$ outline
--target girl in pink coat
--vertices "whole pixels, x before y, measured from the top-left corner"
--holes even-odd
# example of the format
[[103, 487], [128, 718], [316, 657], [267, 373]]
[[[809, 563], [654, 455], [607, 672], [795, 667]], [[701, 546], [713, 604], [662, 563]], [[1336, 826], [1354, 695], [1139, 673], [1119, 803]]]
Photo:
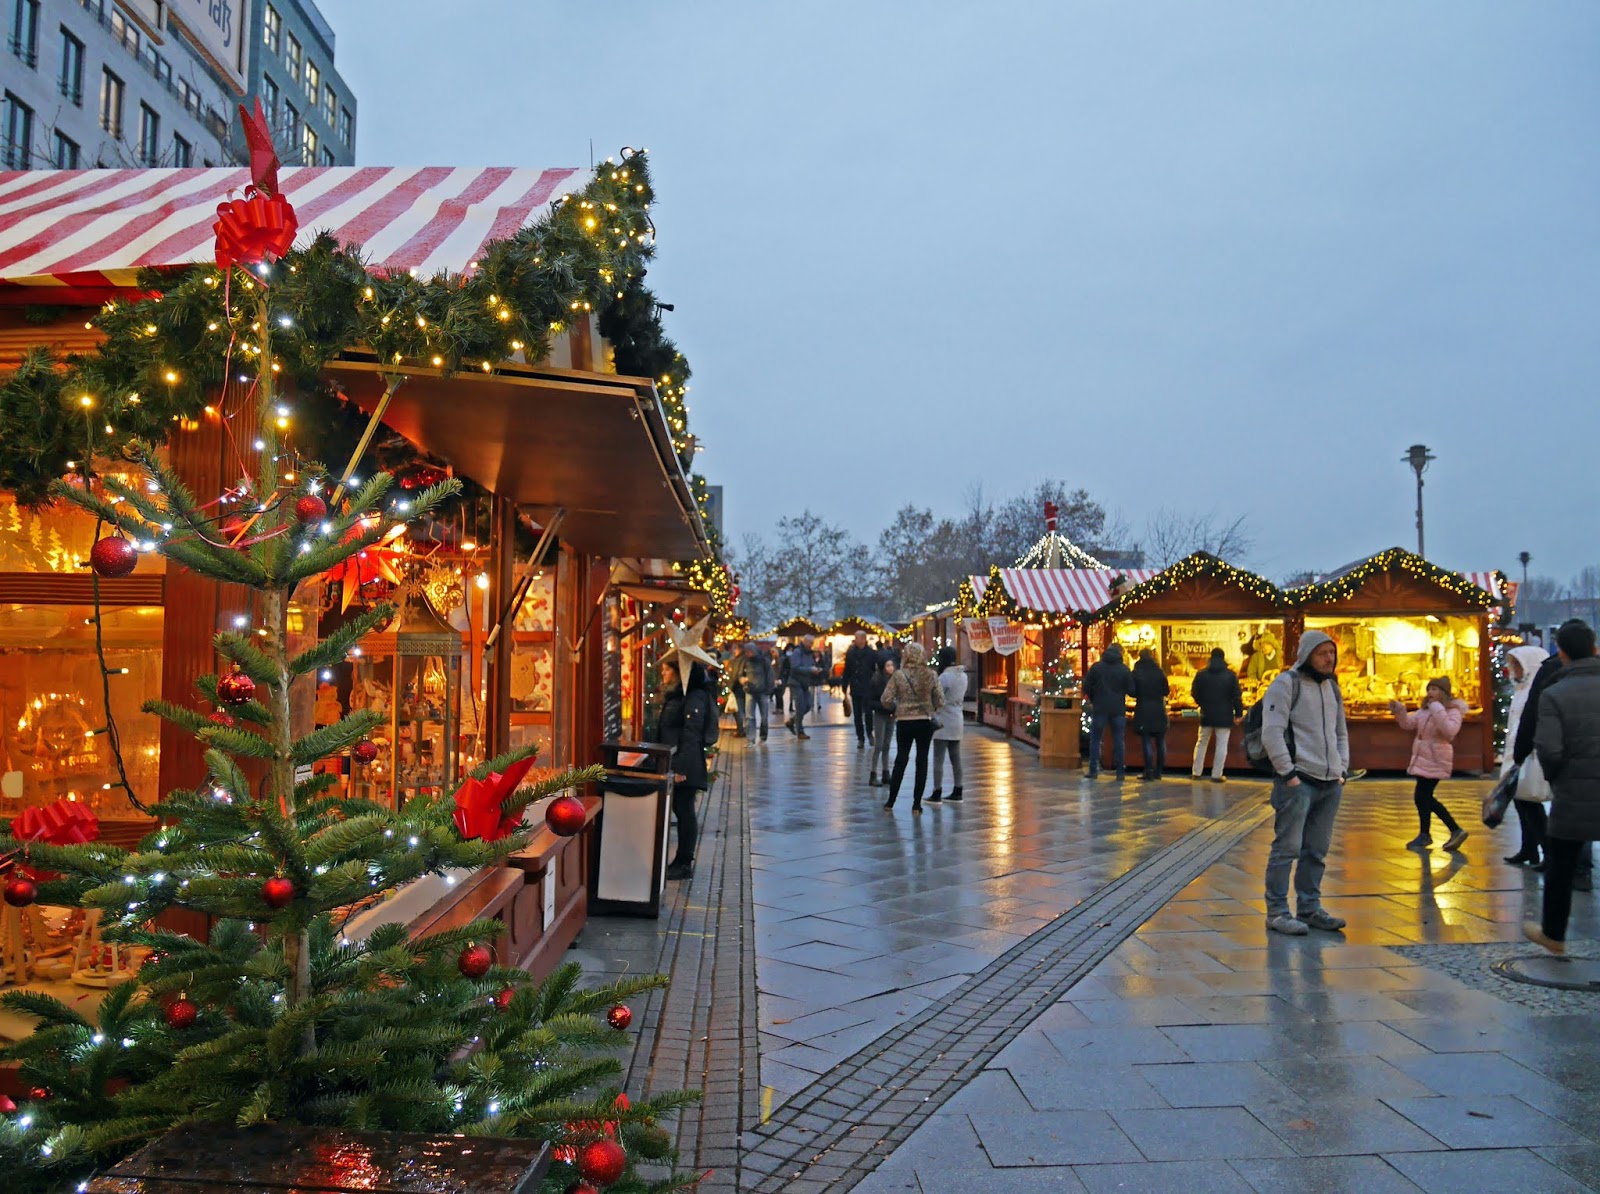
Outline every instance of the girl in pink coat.
[[1440, 780], [1449, 778], [1453, 770], [1453, 742], [1461, 727], [1468, 707], [1464, 701], [1452, 698], [1450, 681], [1446, 676], [1429, 681], [1420, 709], [1409, 713], [1400, 701], [1391, 702], [1391, 709], [1402, 728], [1414, 730], [1415, 737], [1407, 773], [1416, 777], [1414, 800], [1420, 823], [1420, 834], [1406, 845], [1414, 850], [1431, 848], [1431, 817], [1436, 814], [1451, 833], [1443, 845], [1446, 851], [1456, 851], [1468, 836], [1434, 794]]

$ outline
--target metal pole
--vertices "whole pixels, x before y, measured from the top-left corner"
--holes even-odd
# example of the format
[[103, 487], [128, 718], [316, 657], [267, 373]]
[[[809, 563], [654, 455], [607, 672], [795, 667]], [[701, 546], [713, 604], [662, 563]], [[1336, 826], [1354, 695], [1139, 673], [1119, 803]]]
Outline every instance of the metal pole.
[[1419, 557], [1425, 558], [1423, 501], [1423, 481], [1422, 474], [1418, 470], [1417, 477], [1417, 505], [1416, 522], [1418, 549], [1417, 553]]

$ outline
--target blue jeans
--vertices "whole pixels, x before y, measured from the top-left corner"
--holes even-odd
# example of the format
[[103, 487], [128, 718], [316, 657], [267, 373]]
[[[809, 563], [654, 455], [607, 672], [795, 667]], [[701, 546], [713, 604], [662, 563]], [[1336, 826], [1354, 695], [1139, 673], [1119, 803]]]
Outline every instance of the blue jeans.
[[1125, 735], [1127, 716], [1125, 712], [1098, 713], [1093, 711], [1090, 722], [1089, 776], [1094, 777], [1101, 768], [1101, 744], [1104, 733], [1109, 728], [1112, 734], [1112, 747], [1115, 772], [1120, 779], [1126, 773], [1126, 750]]
[[754, 735], [759, 720], [759, 733], [762, 738], [767, 737], [770, 697], [765, 693], [747, 693], [749, 714], [747, 723], [742, 710], [740, 721], [741, 727], [745, 727], [749, 734]]
[[1292, 869], [1299, 916], [1303, 918], [1321, 908], [1321, 884], [1343, 788], [1342, 780], [1315, 781], [1302, 778], [1297, 786], [1291, 786], [1282, 778], [1274, 778], [1270, 802], [1275, 812], [1274, 837], [1265, 874], [1265, 899], [1268, 919], [1289, 915], [1288, 893]]

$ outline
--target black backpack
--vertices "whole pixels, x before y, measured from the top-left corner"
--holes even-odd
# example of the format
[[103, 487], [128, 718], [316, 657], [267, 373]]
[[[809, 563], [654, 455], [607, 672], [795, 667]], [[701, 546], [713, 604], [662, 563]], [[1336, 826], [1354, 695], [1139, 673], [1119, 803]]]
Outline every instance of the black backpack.
[[701, 690], [700, 695], [705, 707], [705, 716], [702, 724], [701, 739], [702, 746], [708, 749], [716, 746], [720, 736], [720, 712], [712, 700], [710, 694]]
[[[1266, 693], [1262, 694], [1246, 712], [1242, 725], [1244, 751], [1249, 761], [1257, 770], [1268, 773], [1275, 773], [1263, 740], [1264, 706]], [[1299, 699], [1303, 681], [1291, 671], [1293, 690], [1290, 707], [1291, 715]], [[1292, 762], [1295, 758], [1295, 746], [1292, 724], [1285, 724], [1285, 744]]]

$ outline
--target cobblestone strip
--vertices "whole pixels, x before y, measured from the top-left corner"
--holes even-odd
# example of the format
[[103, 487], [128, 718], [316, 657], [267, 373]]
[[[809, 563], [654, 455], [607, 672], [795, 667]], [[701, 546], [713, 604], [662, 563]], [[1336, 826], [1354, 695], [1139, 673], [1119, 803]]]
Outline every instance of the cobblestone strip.
[[[659, 969], [671, 979], [668, 988], [652, 997], [630, 1075], [630, 1087], [640, 1080], [639, 1067], [647, 1066], [642, 1085], [647, 1091], [685, 1089], [703, 1091], [702, 1101], [684, 1108], [676, 1122], [680, 1169], [712, 1173], [698, 1188], [707, 1193], [738, 1190], [738, 1143], [740, 1122], [753, 1122], [759, 1113], [759, 1085], [756, 1067], [757, 1015], [755, 979], [755, 942], [742, 750], [722, 754], [722, 774], [703, 801], [695, 878], [676, 894], [664, 931]], [[747, 1085], [744, 1074], [746, 1043], [750, 1050], [750, 1077]]]
[[888, 1155], [1026, 1027], [1139, 926], [1272, 814], [1267, 802], [1246, 800], [1217, 820], [1190, 832], [1015, 946], [946, 997], [942, 1005], [919, 1020], [890, 1030], [789, 1099], [768, 1123], [745, 1134], [748, 1147], [741, 1161], [743, 1188], [753, 1194], [846, 1191], [871, 1173]]

